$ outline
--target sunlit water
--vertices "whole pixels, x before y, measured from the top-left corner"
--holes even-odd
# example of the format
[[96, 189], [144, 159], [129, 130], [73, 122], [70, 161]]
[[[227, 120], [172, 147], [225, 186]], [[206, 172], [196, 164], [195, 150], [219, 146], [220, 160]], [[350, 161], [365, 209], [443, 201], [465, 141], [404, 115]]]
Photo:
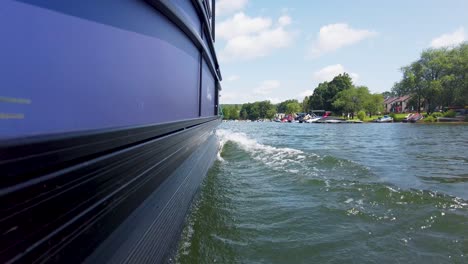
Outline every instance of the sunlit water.
[[203, 184], [200, 196], [187, 220], [175, 261], [181, 263], [443, 263], [468, 263], [468, 126], [460, 125], [377, 124], [298, 124], [229, 122], [221, 125], [217, 131], [222, 147], [220, 155]]

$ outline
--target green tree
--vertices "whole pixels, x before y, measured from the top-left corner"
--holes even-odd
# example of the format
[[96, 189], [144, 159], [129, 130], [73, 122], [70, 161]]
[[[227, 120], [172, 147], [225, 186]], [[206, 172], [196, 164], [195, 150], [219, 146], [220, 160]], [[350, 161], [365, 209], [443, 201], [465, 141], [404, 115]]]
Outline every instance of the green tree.
[[240, 118], [245, 119], [255, 120], [262, 119], [269, 119], [273, 118], [276, 113], [276, 107], [269, 101], [260, 101], [262, 102], [247, 103], [242, 105], [241, 109], [239, 110], [240, 114]]
[[370, 94], [368, 98], [369, 99], [364, 102], [364, 109], [368, 112], [370, 117], [371, 117], [376, 114], [383, 111], [384, 110], [383, 101], [384, 103], [384, 98], [382, 94]]
[[223, 104], [225, 105], [221, 105], [221, 107], [223, 115], [223, 119], [228, 120], [238, 119], [240, 118], [239, 114], [240, 110], [240, 105], [230, 104]]
[[240, 115], [239, 114], [240, 111], [238, 110], [236, 106], [232, 106], [234, 107], [231, 107], [229, 111], [230, 115], [230, 119], [237, 119], [235, 120], [239, 119]]
[[277, 107], [277, 112], [280, 113], [286, 113], [287, 111], [287, 105], [291, 103], [299, 104], [300, 105], [298, 101], [299, 100], [294, 99], [290, 99], [285, 101], [284, 101], [278, 104]]
[[222, 106], [223, 119], [228, 120], [232, 119], [231, 118], [230, 116], [231, 110], [231, 106], [227, 105], [222, 105], [221, 108]]
[[468, 78], [467, 74], [468, 70], [468, 44], [464, 43], [453, 49], [448, 49], [444, 48], [438, 49], [429, 49], [422, 52], [420, 59], [412, 63], [408, 66], [402, 68], [403, 79], [395, 85], [392, 90], [395, 94], [402, 95], [413, 95], [416, 99], [417, 108], [419, 113], [421, 107], [421, 103], [424, 102], [427, 112], [430, 113], [438, 106], [448, 106], [456, 104], [462, 106], [468, 104]]
[[242, 110], [240, 112], [240, 118], [244, 120], [248, 119], [247, 109], [246, 111], [242, 105]]
[[380, 94], [371, 94], [368, 88], [364, 86], [360, 86], [354, 87], [341, 91], [337, 96], [333, 104], [337, 112], [346, 113], [355, 113], [359, 111], [363, 110], [367, 111], [370, 115], [374, 114], [383, 110], [383, 96]]
[[310, 98], [309, 96], [305, 96], [305, 97], [302, 102], [301, 106], [302, 108], [302, 112], [306, 112], [305, 113], [309, 112], [309, 98]]
[[383, 98], [392, 97], [396, 95], [391, 91], [386, 91], [381, 94]]
[[349, 89], [353, 87], [352, 78], [347, 73], [343, 73], [333, 78], [333, 80], [329, 82], [320, 83], [317, 88], [314, 89], [313, 95], [309, 98], [309, 102], [308, 111], [315, 109], [316, 110], [328, 110], [335, 111], [337, 110], [333, 104], [335, 100], [338, 93], [345, 90]]
[[267, 118], [268, 119], [274, 118], [273, 117], [276, 113], [276, 107], [269, 101], [263, 101], [259, 102], [255, 102], [254, 104], [258, 105], [259, 113], [259, 118], [263, 119]]
[[301, 104], [300, 104], [297, 102], [291, 102], [286, 105], [286, 109], [285, 113], [288, 114], [292, 114], [297, 113], [301, 111]]
[[334, 102], [333, 101], [333, 106], [335, 110], [335, 111], [343, 113], [353, 113], [358, 111], [362, 109], [362, 98], [359, 97], [358, 90], [355, 88], [352, 88], [345, 90], [338, 93]]
[[307, 112], [308, 112], [312, 110], [325, 110], [325, 100], [326, 102], [325, 95], [328, 88], [328, 82], [324, 82], [319, 84], [317, 88], [315, 88], [313, 94], [309, 99]]

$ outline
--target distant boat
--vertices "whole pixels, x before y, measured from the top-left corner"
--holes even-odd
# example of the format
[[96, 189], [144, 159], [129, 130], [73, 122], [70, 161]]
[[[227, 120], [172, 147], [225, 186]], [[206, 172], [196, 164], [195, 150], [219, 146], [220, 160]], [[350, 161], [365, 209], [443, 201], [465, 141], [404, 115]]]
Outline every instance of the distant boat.
[[320, 123], [345, 123], [348, 121], [342, 118], [330, 116], [320, 118], [318, 121], [315, 122]]
[[303, 122], [310, 123], [314, 123], [321, 119], [321, 117], [313, 117], [311, 118], [306, 120]]
[[336, 119], [327, 119], [322, 122], [324, 123], [343, 123], [347, 121]]
[[409, 122], [410, 118], [415, 114], [411, 113], [407, 115], [403, 120], [404, 124], [405, 123]]
[[408, 117], [408, 120], [409, 122], [414, 123], [424, 118], [422, 114], [418, 113], [413, 114], [409, 119]]
[[324, 120], [328, 117], [330, 116], [331, 112], [323, 110], [314, 110], [310, 112], [310, 118], [304, 121], [304, 122], [309, 123], [319, 123], [319, 121], [323, 119]]
[[384, 117], [379, 117], [378, 119], [374, 120], [374, 122], [381, 123], [388, 123], [393, 122], [393, 118], [387, 115], [382, 116]]
[[317, 115], [313, 113], [310, 114], [306, 116], [308, 117], [305, 119], [304, 120], [305, 123], [313, 123], [321, 119], [322, 117]]

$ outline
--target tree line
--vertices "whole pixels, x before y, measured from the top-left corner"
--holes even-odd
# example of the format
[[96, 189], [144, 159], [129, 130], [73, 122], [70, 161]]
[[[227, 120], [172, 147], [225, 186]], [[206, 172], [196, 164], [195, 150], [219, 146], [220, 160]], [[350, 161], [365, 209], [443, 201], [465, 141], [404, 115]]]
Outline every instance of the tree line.
[[468, 42], [452, 48], [430, 49], [423, 51], [419, 59], [411, 64], [401, 68], [403, 76], [401, 80], [394, 85], [391, 90], [380, 94], [372, 94], [366, 86], [355, 86], [349, 74], [345, 73], [335, 76], [330, 82], [322, 82], [314, 89], [313, 94], [304, 98], [302, 102], [294, 99], [287, 100], [275, 105], [269, 101], [265, 101], [235, 105], [222, 105], [224, 119], [248, 119], [252, 120], [263, 119], [272, 119], [276, 113], [292, 114], [301, 112], [308, 113], [314, 110], [323, 110], [330, 111], [337, 115], [362, 112], [371, 116], [383, 111], [384, 97], [410, 95], [409, 107], [420, 110], [423, 104], [429, 114], [437, 108], [442, 109], [443, 107], [454, 106], [465, 107], [468, 103]]
[[399, 96], [406, 95], [412, 95], [413, 99], [411, 103], [418, 112], [424, 107], [428, 114], [433, 112], [438, 108], [453, 106], [463, 107], [468, 105], [468, 42], [452, 48], [448, 48], [430, 49], [423, 51], [419, 59], [406, 66], [401, 68], [403, 76], [401, 80], [394, 85], [390, 94]]
[[336, 114], [349, 113], [357, 112], [363, 110], [371, 114], [381, 111], [383, 107], [383, 96], [380, 94], [371, 94], [368, 88], [363, 86], [355, 87], [352, 82], [352, 78], [346, 73], [336, 76], [331, 82], [324, 82], [319, 84], [311, 96], [306, 96], [302, 102], [295, 99], [286, 100], [278, 104], [273, 104], [269, 101], [262, 101], [258, 102], [234, 105], [222, 105], [224, 119], [248, 119], [252, 120], [263, 119], [272, 119], [276, 113], [292, 114], [302, 112], [309, 113], [315, 110], [324, 110], [331, 111]]
[[303, 102], [305, 113], [314, 110], [324, 110], [331, 111], [336, 114], [345, 114], [349, 113], [353, 115], [357, 112], [362, 111], [366, 112], [371, 116], [379, 112], [383, 111], [383, 104], [384, 98], [382, 94], [371, 94], [367, 86], [355, 86], [352, 81], [352, 78], [346, 73], [336, 76], [332, 81], [320, 83], [311, 96], [305, 98]]

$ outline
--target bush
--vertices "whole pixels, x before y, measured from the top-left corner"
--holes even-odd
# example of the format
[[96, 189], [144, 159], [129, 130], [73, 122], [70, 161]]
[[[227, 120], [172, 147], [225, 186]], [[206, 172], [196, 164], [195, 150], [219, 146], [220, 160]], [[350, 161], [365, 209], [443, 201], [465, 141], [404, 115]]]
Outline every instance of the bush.
[[450, 111], [445, 112], [443, 116], [446, 117], [452, 118], [456, 116], [456, 112], [452, 110], [448, 110]]
[[431, 116], [434, 118], [441, 117], [443, 116], [443, 113], [438, 112], [434, 112], [434, 114], [433, 112]]
[[364, 121], [365, 117], [366, 117], [366, 113], [365, 112], [361, 110], [361, 112], [360, 110], [357, 114], [358, 119], [362, 121]]
[[438, 121], [436, 120], [438, 119], [432, 116], [429, 116], [423, 119], [425, 121], [423, 122], [430, 123]]
[[390, 113], [389, 116], [393, 118], [395, 121], [396, 117], [396, 114], [394, 113]]

